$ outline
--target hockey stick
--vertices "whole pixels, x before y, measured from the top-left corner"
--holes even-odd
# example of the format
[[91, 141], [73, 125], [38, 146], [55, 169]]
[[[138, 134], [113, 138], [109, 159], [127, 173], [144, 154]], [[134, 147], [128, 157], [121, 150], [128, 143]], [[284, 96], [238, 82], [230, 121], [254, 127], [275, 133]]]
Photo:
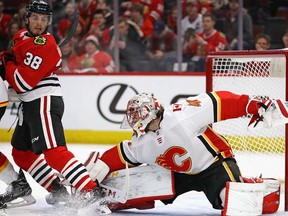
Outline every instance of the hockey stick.
[[79, 12], [77, 8], [74, 15], [74, 17], [69, 33], [68, 32], [67, 37], [62, 40], [58, 45], [60, 48], [67, 44], [72, 38], [73, 37], [79, 22]]

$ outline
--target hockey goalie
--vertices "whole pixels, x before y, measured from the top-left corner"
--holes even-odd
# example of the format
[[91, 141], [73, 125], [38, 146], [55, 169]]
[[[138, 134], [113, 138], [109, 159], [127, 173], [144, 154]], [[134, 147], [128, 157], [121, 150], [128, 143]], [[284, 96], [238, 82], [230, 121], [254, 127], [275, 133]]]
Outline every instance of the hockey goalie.
[[239, 95], [226, 91], [218, 91], [198, 95], [176, 103], [164, 108], [151, 93], [142, 93], [133, 97], [128, 101], [125, 118], [120, 127], [133, 129], [133, 135], [131, 140], [126, 140], [106, 151], [101, 156], [96, 152], [92, 152], [85, 163], [91, 177], [99, 182], [106, 194], [114, 200], [109, 206], [112, 211], [131, 208], [144, 209], [154, 208], [155, 200], [160, 200], [165, 204], [171, 204], [180, 195], [189, 191], [202, 191], [210, 202], [213, 208], [222, 210], [222, 215], [258, 215], [276, 212], [279, 206], [280, 194], [280, 185], [278, 180], [271, 178], [255, 178], [249, 179], [242, 177], [241, 173], [228, 141], [222, 136], [214, 131], [210, 124], [216, 122], [241, 117], [248, 114], [253, 115], [248, 126], [249, 130], [265, 127], [270, 128], [288, 123], [288, 112], [286, 104], [281, 100], [262, 100], [244, 94]]

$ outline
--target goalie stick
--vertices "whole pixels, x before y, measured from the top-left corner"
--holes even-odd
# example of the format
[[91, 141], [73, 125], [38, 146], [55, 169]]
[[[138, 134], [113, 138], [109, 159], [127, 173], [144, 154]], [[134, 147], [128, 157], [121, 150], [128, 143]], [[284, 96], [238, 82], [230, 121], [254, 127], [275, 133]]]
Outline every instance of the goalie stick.
[[79, 22], [79, 11], [77, 8], [74, 15], [74, 17], [69, 33], [67, 35], [67, 37], [66, 37], [61, 41], [60, 42], [58, 45], [60, 48], [66, 45], [72, 38], [73, 37]]

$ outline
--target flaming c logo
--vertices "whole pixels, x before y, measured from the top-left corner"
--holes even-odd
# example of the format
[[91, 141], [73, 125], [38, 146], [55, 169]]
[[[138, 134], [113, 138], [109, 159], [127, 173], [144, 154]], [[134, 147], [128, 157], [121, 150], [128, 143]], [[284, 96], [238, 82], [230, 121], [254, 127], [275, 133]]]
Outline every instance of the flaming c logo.
[[181, 164], [177, 163], [176, 162], [175, 158], [178, 157], [180, 158], [184, 156], [187, 152], [184, 148], [178, 146], [175, 146], [171, 147], [162, 154], [156, 158], [156, 163], [166, 169], [167, 169], [178, 172], [189, 172], [192, 166], [192, 161], [190, 157], [188, 157], [181, 161]]

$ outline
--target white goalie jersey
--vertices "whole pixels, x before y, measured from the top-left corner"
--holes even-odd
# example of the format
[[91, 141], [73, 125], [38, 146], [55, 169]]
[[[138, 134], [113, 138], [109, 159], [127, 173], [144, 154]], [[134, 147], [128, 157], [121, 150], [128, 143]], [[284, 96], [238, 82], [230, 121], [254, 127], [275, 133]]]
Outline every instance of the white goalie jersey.
[[227, 141], [220, 135], [215, 132], [208, 124], [230, 118], [234, 118], [242, 116], [246, 114], [246, 106], [249, 99], [247, 95], [240, 96], [225, 92], [212, 92], [214, 93], [202, 94], [196, 97], [190, 98], [182, 102], [173, 104], [165, 109], [163, 118], [160, 124], [160, 129], [154, 132], [150, 131], [146, 134], [138, 138], [133, 135], [132, 142], [128, 141], [123, 142], [121, 147], [124, 158], [133, 164], [141, 163], [156, 164], [172, 171], [190, 174], [196, 174], [206, 169], [220, 157], [226, 158], [233, 156], [231, 149]]
[[5, 83], [1, 77], [0, 78], [0, 107], [3, 107], [8, 105], [8, 97], [7, 88], [5, 84]]

